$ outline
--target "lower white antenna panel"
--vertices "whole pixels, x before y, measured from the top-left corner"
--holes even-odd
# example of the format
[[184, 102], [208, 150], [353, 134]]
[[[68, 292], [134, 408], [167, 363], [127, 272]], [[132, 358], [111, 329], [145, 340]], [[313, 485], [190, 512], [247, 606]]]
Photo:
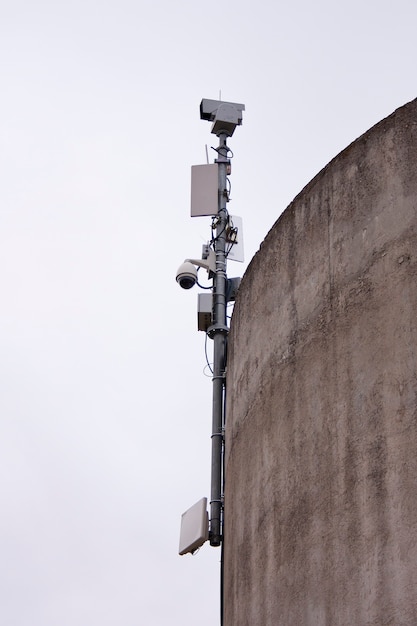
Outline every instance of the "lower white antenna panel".
[[202, 546], [208, 538], [208, 523], [207, 498], [204, 497], [182, 514], [179, 548], [179, 554], [182, 555], [195, 552], [198, 548]]

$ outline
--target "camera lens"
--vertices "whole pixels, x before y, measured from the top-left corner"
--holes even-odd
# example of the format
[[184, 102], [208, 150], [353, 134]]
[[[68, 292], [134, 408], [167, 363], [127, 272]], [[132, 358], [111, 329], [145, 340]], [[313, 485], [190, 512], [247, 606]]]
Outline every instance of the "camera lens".
[[193, 287], [195, 283], [195, 281], [193, 278], [185, 276], [185, 277], [180, 278], [179, 282], [181, 287], [184, 289], [189, 289]]

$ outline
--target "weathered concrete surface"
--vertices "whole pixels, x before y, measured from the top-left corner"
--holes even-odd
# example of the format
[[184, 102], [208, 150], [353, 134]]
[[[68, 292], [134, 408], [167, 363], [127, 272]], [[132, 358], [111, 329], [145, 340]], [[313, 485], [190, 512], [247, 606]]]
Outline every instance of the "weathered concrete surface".
[[417, 100], [389, 116], [342, 152], [302, 191], [273, 227], [244, 276], [234, 311], [230, 336], [227, 380], [228, 402], [226, 437], [225, 548], [225, 626], [416, 626], [417, 620]]

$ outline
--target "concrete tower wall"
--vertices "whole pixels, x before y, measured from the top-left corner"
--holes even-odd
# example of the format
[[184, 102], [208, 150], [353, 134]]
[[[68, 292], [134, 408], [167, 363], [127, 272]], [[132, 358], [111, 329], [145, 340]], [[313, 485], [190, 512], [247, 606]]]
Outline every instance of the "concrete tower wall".
[[235, 306], [230, 335], [227, 380], [225, 527], [225, 626], [368, 626], [417, 625], [417, 101], [413, 101], [379, 123], [335, 158], [295, 199], [271, 230], [244, 276]]

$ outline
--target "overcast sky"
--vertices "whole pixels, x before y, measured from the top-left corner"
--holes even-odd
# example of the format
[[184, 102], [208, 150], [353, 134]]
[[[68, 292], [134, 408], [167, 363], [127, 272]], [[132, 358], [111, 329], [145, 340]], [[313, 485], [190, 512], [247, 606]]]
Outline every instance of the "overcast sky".
[[185, 293], [175, 282], [176, 269], [185, 257], [200, 257], [201, 246], [210, 236], [210, 218], [189, 218], [190, 165], [205, 163], [205, 145], [217, 145], [209, 124], [198, 119], [201, 98], [222, 99], [245, 103], [244, 123], [229, 142], [234, 153], [230, 212], [243, 218], [246, 264], [229, 263], [229, 276], [241, 275], [272, 225], [291, 200], [329, 160], [371, 126], [416, 96], [416, 3], [411, 0], [295, 1], [225, 2], [117, 0], [16, 0], [0, 3], [0, 292], [0, 623], [9, 626], [212, 626], [219, 623], [219, 550], [206, 544], [196, 556], [177, 556], [181, 514], [210, 490], [211, 380], [205, 374], [204, 335], [196, 327], [197, 289]]

